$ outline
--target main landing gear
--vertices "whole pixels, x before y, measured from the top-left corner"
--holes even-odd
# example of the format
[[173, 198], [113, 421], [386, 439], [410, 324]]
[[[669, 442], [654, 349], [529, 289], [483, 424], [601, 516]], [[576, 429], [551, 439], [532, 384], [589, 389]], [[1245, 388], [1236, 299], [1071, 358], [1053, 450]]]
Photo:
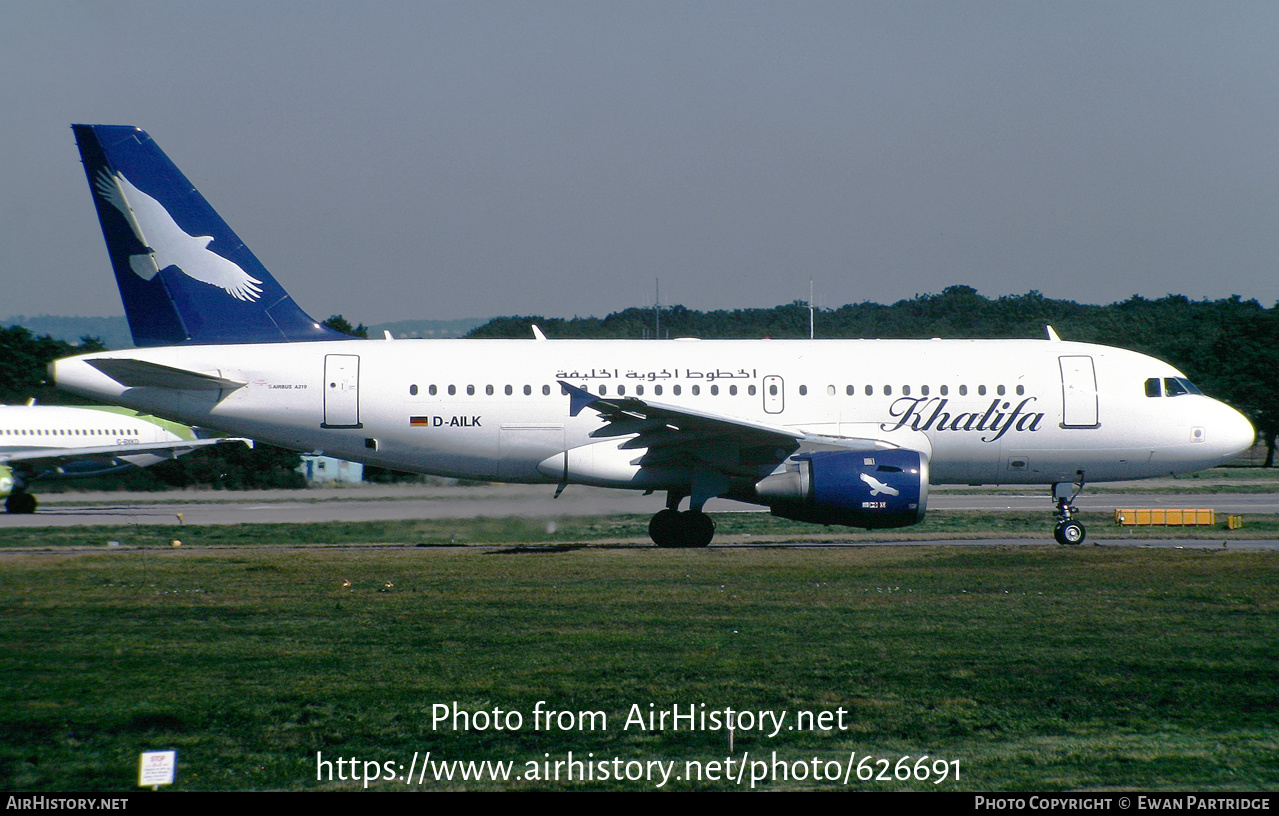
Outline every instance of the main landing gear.
[[1054, 516], [1055, 520], [1054, 537], [1058, 543], [1065, 545], [1080, 545], [1086, 537], [1086, 529], [1082, 524], [1074, 519], [1075, 510], [1073, 502], [1084, 487], [1083, 471], [1078, 471], [1079, 482], [1075, 483], [1056, 483], [1052, 486], [1055, 505]]
[[677, 509], [685, 494], [669, 491], [667, 501], [667, 507], [653, 516], [649, 525], [649, 534], [654, 543], [660, 548], [706, 548], [713, 538], [715, 530], [715, 522], [702, 511], [700, 504], [682, 512]]

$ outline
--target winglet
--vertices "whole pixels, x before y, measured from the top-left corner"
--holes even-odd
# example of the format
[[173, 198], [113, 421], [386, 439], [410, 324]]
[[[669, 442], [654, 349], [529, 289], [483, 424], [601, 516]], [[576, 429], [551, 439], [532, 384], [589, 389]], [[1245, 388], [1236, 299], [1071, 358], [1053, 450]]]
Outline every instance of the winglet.
[[531, 324], [531, 328], [534, 336], [534, 339], [538, 341], [544, 341], [547, 339], [543, 332], [537, 324]]
[[1061, 338], [1059, 337], [1057, 333], [1051, 325], [1046, 325], [1047, 339], [1052, 342], [1061, 342]]
[[304, 313], [238, 237], [144, 130], [131, 126], [72, 125], [135, 345], [142, 347], [181, 344], [216, 344], [346, 339]]
[[597, 397], [586, 390], [572, 385], [560, 379], [559, 384], [567, 391], [570, 396], [570, 416], [574, 417], [578, 416], [583, 409], [588, 407], [597, 400]]

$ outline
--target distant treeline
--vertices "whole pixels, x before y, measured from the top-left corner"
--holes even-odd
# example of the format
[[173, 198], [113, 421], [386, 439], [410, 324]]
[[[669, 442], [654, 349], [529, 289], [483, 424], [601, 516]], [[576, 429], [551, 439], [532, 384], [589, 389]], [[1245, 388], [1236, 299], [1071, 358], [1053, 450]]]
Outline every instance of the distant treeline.
[[[125, 316], [103, 317], [30, 316], [16, 315], [0, 320], [0, 326], [13, 325], [25, 327], [40, 336], [46, 335], [56, 340], [68, 341], [85, 336], [97, 338], [109, 349], [123, 349], [133, 347], [130, 330]], [[450, 320], [404, 320], [368, 326], [366, 331], [379, 339], [388, 331], [396, 338], [459, 338], [486, 321], [478, 317]]]
[[[1212, 301], [1194, 301], [1176, 294], [1153, 301], [1138, 296], [1103, 307], [1047, 298], [1038, 292], [989, 300], [968, 286], [952, 286], [939, 293], [886, 305], [869, 302], [816, 311], [814, 323], [815, 338], [1043, 338], [1048, 324], [1065, 340], [1113, 345], [1149, 354], [1176, 365], [1205, 391], [1228, 402], [1250, 416], [1267, 448], [1266, 467], [1273, 465], [1275, 439], [1279, 429], [1279, 310], [1236, 297]], [[653, 338], [660, 327], [660, 338], [693, 337], [706, 339], [801, 338], [809, 337], [809, 307], [800, 301], [775, 308], [701, 312], [678, 306], [661, 309], [633, 308], [601, 318], [504, 317], [491, 321], [469, 333], [468, 338], [531, 338], [534, 323], [550, 338]]]

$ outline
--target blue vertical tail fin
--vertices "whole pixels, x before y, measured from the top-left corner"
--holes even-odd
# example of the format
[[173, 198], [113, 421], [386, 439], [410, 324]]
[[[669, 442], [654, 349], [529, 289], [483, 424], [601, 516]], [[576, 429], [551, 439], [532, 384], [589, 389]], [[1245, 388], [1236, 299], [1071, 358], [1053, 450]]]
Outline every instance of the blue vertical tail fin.
[[72, 125], [136, 346], [314, 341], [349, 338], [323, 326], [305, 314], [145, 131], [131, 126]]

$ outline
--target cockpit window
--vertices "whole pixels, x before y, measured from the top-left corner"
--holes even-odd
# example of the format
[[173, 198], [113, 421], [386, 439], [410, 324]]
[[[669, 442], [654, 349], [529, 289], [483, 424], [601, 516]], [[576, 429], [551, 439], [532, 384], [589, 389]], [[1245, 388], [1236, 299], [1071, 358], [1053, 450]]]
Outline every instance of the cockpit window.
[[1196, 386], [1187, 379], [1182, 377], [1170, 378], [1150, 378], [1145, 381], [1145, 392], [1147, 397], [1158, 397], [1162, 396], [1173, 397], [1189, 394], [1201, 395], [1202, 393]]
[[1164, 389], [1167, 396], [1172, 397], [1188, 394], [1201, 394], [1202, 392], [1188, 380], [1184, 378], [1164, 378]]

